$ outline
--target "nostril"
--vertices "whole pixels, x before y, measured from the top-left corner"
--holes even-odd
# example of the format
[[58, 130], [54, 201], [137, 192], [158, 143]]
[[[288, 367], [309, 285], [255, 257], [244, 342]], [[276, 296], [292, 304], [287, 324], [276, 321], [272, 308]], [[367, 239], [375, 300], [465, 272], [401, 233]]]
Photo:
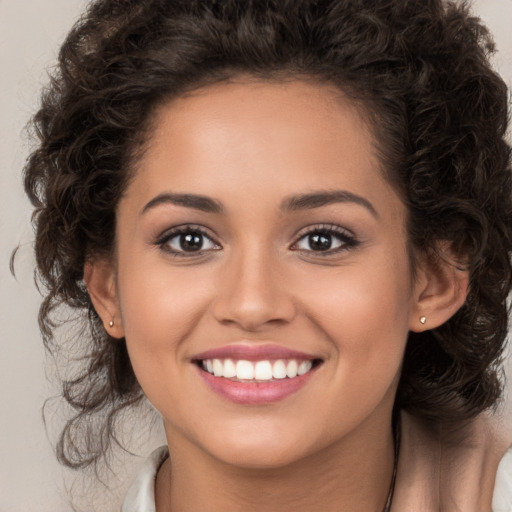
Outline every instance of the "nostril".
[[238, 300], [234, 297], [227, 300], [224, 303], [220, 302], [216, 304], [214, 311], [214, 315], [218, 321], [224, 325], [236, 325], [248, 332], [256, 332], [260, 330], [264, 327], [272, 326], [276, 327], [290, 322], [295, 315], [295, 309], [293, 305], [281, 302], [281, 304], [274, 302]]

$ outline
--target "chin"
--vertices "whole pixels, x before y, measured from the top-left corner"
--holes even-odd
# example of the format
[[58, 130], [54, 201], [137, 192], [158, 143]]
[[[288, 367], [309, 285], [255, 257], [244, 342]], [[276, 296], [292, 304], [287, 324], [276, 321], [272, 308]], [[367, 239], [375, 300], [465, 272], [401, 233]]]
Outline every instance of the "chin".
[[278, 449], [269, 448], [268, 447], [246, 447], [223, 451], [218, 458], [227, 465], [245, 470], [264, 471], [278, 470], [289, 466], [304, 458], [305, 454], [301, 452], [297, 452], [297, 449], [288, 449], [281, 447]]
[[234, 467], [250, 470], [275, 470], [289, 466], [310, 455], [320, 448], [313, 442], [314, 436], [292, 430], [283, 426], [279, 428], [265, 428], [261, 426], [256, 429], [238, 429], [230, 432], [226, 430], [204, 444], [202, 448], [218, 460]]

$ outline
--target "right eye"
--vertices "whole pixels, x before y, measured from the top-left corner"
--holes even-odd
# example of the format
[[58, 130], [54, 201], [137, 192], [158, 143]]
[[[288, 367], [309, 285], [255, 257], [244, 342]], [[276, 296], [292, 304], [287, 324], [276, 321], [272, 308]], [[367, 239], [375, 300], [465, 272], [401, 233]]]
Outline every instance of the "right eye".
[[164, 250], [173, 254], [182, 256], [202, 254], [207, 251], [219, 250], [220, 246], [199, 227], [183, 226], [167, 232], [157, 243]]
[[292, 250], [319, 256], [333, 256], [358, 246], [359, 242], [355, 238], [349, 231], [339, 226], [327, 224], [316, 225], [309, 227], [300, 234], [298, 239], [291, 247]]

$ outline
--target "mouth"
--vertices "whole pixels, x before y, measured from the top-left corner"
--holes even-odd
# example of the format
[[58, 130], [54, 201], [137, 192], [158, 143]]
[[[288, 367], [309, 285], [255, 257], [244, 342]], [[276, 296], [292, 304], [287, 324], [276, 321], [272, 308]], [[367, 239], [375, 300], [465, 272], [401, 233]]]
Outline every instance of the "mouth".
[[322, 363], [322, 359], [283, 359], [273, 360], [267, 359], [254, 361], [241, 359], [237, 360], [229, 358], [222, 359], [218, 358], [211, 359], [201, 359], [195, 361], [199, 368], [213, 376], [240, 382], [264, 382], [281, 381], [287, 379], [293, 379], [307, 374]]
[[274, 345], [256, 345], [243, 343], [210, 350], [197, 355], [191, 362], [197, 367], [199, 375], [211, 390], [225, 399], [236, 404], [257, 405], [268, 404], [282, 400], [300, 390], [313, 376], [324, 361], [319, 357]]

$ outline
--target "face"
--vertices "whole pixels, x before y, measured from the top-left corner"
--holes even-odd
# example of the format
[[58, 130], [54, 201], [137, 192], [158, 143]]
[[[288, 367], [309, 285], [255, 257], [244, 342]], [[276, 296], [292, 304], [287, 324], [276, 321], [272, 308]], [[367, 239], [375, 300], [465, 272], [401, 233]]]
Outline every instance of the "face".
[[145, 153], [117, 211], [117, 259], [113, 273], [115, 292], [113, 311], [119, 336], [124, 335], [135, 373], [147, 397], [162, 414], [171, 449], [184, 446], [228, 463], [256, 467], [277, 467], [339, 445], [354, 437], [371, 438], [378, 429], [388, 429], [398, 376], [414, 307], [415, 285], [412, 280], [405, 230], [406, 210], [379, 167], [372, 135], [355, 105], [334, 88], [307, 82], [258, 82], [243, 80], [210, 86], [160, 107]]

